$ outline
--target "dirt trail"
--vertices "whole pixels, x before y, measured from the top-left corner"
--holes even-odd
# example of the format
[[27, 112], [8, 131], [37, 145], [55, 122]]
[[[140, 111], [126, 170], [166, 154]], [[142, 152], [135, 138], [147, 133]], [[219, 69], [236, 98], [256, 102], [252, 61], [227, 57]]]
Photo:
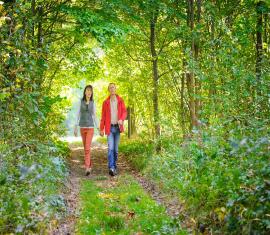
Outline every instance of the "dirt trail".
[[[62, 235], [75, 234], [75, 226], [76, 220], [79, 216], [79, 196], [81, 181], [83, 179], [95, 180], [101, 187], [113, 187], [117, 181], [117, 176], [113, 177], [108, 175], [107, 158], [107, 145], [96, 142], [93, 142], [91, 151], [92, 169], [93, 169], [91, 175], [85, 177], [84, 162], [84, 153], [82, 145], [77, 143], [70, 143], [71, 154], [68, 160], [69, 172], [70, 170], [68, 182], [66, 186], [66, 190], [63, 194], [67, 205], [67, 216], [60, 221], [58, 225], [50, 234], [53, 235]], [[118, 161], [118, 173], [121, 174], [128, 173], [134, 176], [140, 184], [151, 196], [158, 203], [164, 205], [168, 214], [174, 217], [178, 217], [181, 212], [182, 214], [182, 205], [175, 199], [169, 198], [160, 193], [155, 185], [147, 181], [143, 176], [131, 169], [120, 153]], [[103, 179], [97, 181], [95, 179]]]
[[[79, 215], [79, 205], [78, 205], [81, 180], [84, 179], [94, 180], [97, 178], [102, 178], [102, 184], [106, 184], [107, 186], [114, 185], [115, 181], [117, 181], [117, 177], [112, 177], [108, 175], [107, 160], [107, 147], [105, 144], [101, 144], [97, 142], [93, 142], [91, 154], [92, 166], [93, 169], [91, 175], [85, 177], [84, 160], [84, 153], [83, 146], [77, 143], [73, 144], [73, 143], [70, 144], [71, 154], [68, 160], [69, 172], [69, 177], [68, 182], [66, 186], [66, 191], [63, 195], [66, 201], [68, 210], [67, 215], [59, 224], [50, 234], [55, 235], [60, 235], [75, 234], [75, 222]], [[131, 171], [129, 167], [119, 157], [118, 165], [119, 171], [119, 175]]]

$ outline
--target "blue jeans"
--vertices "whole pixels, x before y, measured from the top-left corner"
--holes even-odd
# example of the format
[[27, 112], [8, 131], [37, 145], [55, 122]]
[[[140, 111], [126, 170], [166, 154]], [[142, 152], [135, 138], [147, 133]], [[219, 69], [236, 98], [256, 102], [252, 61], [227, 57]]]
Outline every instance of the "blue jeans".
[[108, 146], [108, 165], [109, 169], [111, 168], [116, 169], [117, 167], [118, 151], [118, 147], [120, 139], [120, 132], [119, 127], [117, 127], [111, 126], [110, 130], [110, 134], [107, 136]]

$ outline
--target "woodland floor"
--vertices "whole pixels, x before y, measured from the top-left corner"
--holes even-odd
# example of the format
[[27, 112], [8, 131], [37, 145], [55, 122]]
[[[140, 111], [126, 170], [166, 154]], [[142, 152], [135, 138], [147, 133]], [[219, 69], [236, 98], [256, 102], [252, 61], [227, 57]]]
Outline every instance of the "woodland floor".
[[[72, 234], [83, 234], [78, 229], [83, 203], [80, 196], [82, 184], [89, 181], [101, 189], [105, 189], [117, 187], [118, 184], [121, 180], [121, 178], [127, 175], [133, 179], [145, 193], [147, 195], [151, 198], [157, 206], [164, 208], [164, 214], [179, 224], [179, 229], [181, 226], [181, 232], [175, 232], [175, 234], [182, 234], [190, 233], [194, 225], [188, 219], [188, 215], [184, 214], [184, 209], [181, 202], [173, 195], [169, 195], [161, 191], [158, 186], [148, 180], [140, 173], [133, 170], [125, 160], [125, 158], [120, 152], [117, 166], [118, 164], [118, 175], [113, 177], [108, 175], [107, 160], [107, 145], [97, 142], [92, 142], [91, 158], [93, 166], [91, 175], [85, 177], [84, 162], [84, 155], [82, 143], [75, 142], [70, 144], [71, 153], [68, 158], [69, 176], [68, 182], [63, 193], [67, 206], [67, 215], [58, 223], [50, 234], [56, 235], [61, 234], [65, 235]], [[122, 211], [122, 213], [128, 213], [123, 217], [128, 220], [134, 216], [133, 212]], [[146, 234], [140, 231], [141, 232], [129, 232], [132, 234]]]

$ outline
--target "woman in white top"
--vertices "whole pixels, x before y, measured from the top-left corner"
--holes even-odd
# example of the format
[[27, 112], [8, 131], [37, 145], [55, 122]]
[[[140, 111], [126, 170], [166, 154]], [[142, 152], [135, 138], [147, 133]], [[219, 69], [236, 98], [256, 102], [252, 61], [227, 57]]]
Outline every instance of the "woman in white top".
[[78, 108], [77, 117], [77, 119], [74, 131], [74, 135], [77, 136], [78, 132], [78, 126], [80, 127], [80, 131], [83, 143], [85, 156], [85, 163], [86, 175], [90, 174], [92, 169], [91, 154], [91, 146], [92, 140], [94, 133], [94, 126], [96, 126], [99, 130], [98, 125], [98, 120], [96, 116], [96, 109], [93, 97], [93, 88], [91, 85], [87, 85], [84, 90], [83, 95], [83, 97]]

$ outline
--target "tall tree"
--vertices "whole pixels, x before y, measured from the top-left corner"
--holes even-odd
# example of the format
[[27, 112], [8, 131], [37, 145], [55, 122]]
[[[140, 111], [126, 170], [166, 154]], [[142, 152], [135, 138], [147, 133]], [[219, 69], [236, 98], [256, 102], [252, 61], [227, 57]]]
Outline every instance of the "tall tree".
[[258, 1], [256, 5], [257, 20], [256, 23], [256, 74], [257, 84], [256, 89], [259, 95], [261, 95], [260, 87], [262, 74], [262, 69], [263, 51], [263, 35], [262, 37], [263, 31], [263, 9], [264, 5], [263, 1]]
[[150, 48], [152, 59], [152, 66], [153, 86], [153, 98], [154, 114], [154, 118], [155, 132], [156, 138], [160, 138], [160, 129], [159, 110], [159, 106], [158, 95], [159, 97], [158, 90], [159, 79], [158, 68], [158, 57], [156, 49], [156, 27], [158, 15], [158, 10], [157, 6], [153, 5], [152, 17], [150, 19]]

